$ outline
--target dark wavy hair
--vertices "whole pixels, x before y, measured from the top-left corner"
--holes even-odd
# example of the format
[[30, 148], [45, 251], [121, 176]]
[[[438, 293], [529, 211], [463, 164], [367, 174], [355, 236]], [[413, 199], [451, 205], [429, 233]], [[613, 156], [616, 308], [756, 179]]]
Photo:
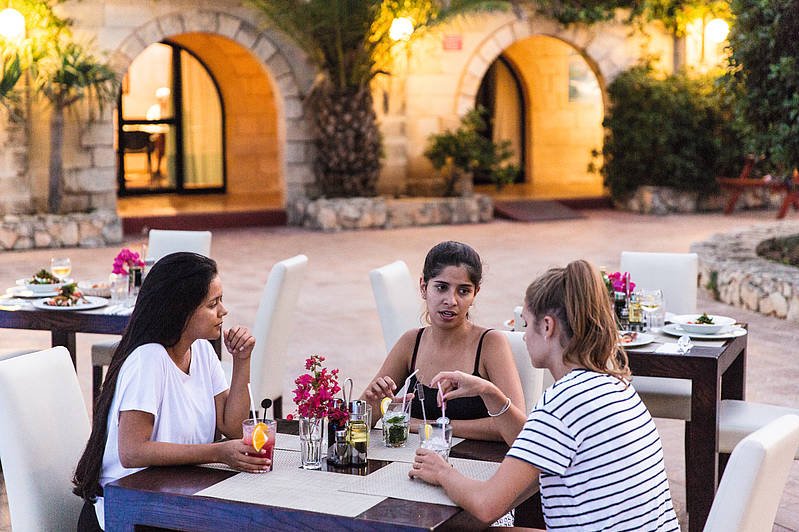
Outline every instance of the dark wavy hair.
[[207, 299], [210, 283], [218, 274], [216, 262], [211, 259], [195, 253], [180, 252], [168, 255], [157, 261], [145, 277], [128, 325], [113, 355], [99, 396], [95, 405], [92, 430], [85, 449], [78, 463], [73, 479], [73, 493], [88, 501], [92, 501], [101, 493], [99, 481], [107, 437], [108, 416], [114, 396], [120, 370], [130, 353], [140, 346], [150, 343], [157, 343], [168, 348], [177, 344], [192, 314]]
[[478, 289], [482, 280], [482, 262], [478, 253], [471, 247], [466, 244], [454, 241], [444, 241], [431, 248], [425, 259], [423, 269], [423, 279], [426, 284], [432, 278], [438, 276], [447, 266], [463, 266], [466, 270], [470, 280]]

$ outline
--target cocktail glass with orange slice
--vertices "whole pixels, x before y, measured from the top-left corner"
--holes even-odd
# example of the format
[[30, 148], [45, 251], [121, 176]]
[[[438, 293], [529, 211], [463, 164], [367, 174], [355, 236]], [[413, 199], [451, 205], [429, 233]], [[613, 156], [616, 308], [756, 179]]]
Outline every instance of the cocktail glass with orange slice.
[[[277, 431], [277, 425], [276, 421], [267, 419], [247, 419], [242, 422], [243, 436], [243, 442], [247, 445], [253, 447], [253, 455], [255, 455], [273, 460], [276, 433]], [[269, 471], [274, 467], [270, 464]]]

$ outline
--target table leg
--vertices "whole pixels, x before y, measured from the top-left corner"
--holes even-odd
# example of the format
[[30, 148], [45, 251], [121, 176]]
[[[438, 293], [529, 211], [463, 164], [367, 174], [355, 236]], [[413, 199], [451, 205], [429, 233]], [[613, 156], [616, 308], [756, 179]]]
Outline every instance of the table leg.
[[716, 370], [708, 366], [697, 378], [693, 379], [691, 406], [691, 423], [686, 423], [687, 443], [686, 448], [689, 452], [691, 468], [686, 470], [686, 501], [689, 514], [689, 532], [702, 531], [710, 510], [716, 490], [718, 434], [717, 428], [718, 416], [718, 406], [720, 398], [720, 376]]
[[76, 361], [76, 334], [73, 332], [55, 330], [51, 330], [51, 344], [53, 347], [60, 346], [65, 346], [68, 350], [74, 367], [77, 368]]

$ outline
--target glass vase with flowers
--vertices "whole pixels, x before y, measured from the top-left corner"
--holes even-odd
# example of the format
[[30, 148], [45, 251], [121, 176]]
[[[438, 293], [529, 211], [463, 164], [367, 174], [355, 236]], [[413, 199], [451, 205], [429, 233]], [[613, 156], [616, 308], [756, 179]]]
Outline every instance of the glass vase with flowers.
[[[329, 370], [322, 365], [326, 357], [314, 354], [306, 360], [305, 365], [306, 372], [295, 379], [294, 401], [297, 406], [301, 452], [302, 468], [307, 469], [321, 469], [322, 453], [322, 443], [325, 417], [338, 420], [342, 415], [341, 409], [335, 403], [335, 396], [341, 389], [338, 383], [338, 369]], [[293, 419], [294, 415], [289, 414], [286, 419]]]

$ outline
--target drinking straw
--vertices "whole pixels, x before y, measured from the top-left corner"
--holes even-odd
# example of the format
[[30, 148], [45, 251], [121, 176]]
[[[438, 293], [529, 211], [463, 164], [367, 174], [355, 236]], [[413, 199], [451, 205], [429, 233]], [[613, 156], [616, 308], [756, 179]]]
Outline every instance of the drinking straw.
[[417, 382], [416, 386], [416, 390], [421, 406], [423, 418], [424, 425], [427, 426], [426, 414], [424, 404], [424, 395], [423, 386], [421, 382]]
[[447, 419], [446, 418], [445, 412], [446, 406], [446, 402], [444, 399], [444, 395], [441, 386], [440, 381], [438, 384], [437, 382], [438, 388], [438, 389], [441, 399], [441, 407], [442, 413], [441, 418]]
[[410, 380], [418, 371], [418, 367], [407, 377], [405, 381], [403, 386], [400, 391], [402, 392], [402, 407], [404, 412], [405, 408], [406, 398], [408, 388]]
[[255, 409], [255, 405], [253, 397], [252, 388], [251, 390], [251, 385], [248, 381], [247, 389], [248, 388], [249, 397], [250, 401], [252, 417], [254, 425], [256, 422], [257, 424], [257, 418]]

